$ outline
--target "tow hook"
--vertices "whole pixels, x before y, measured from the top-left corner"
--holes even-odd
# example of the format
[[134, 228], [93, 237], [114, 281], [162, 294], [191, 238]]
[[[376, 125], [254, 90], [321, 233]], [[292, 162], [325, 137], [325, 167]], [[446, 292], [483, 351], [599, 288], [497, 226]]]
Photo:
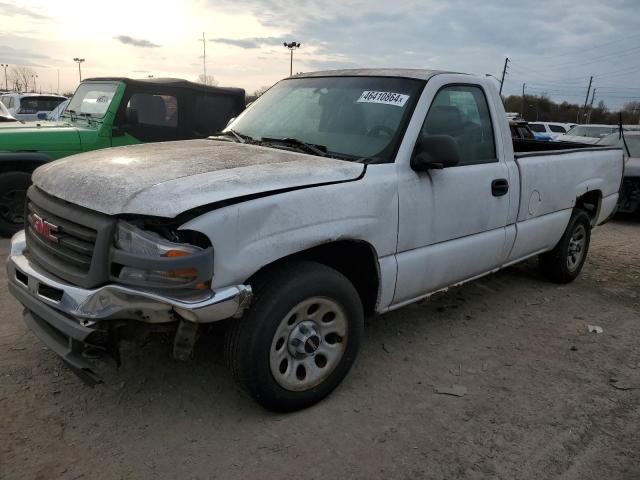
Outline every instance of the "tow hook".
[[199, 325], [193, 322], [181, 320], [179, 324], [175, 335], [173, 351], [173, 357], [178, 360], [183, 361], [187, 361], [192, 358], [194, 346], [198, 336], [199, 330]]

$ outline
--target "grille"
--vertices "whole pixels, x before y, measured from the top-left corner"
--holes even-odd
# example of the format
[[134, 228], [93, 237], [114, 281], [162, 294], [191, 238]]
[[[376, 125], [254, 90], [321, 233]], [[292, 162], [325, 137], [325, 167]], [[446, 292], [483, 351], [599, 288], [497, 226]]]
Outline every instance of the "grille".
[[51, 241], [36, 233], [27, 220], [27, 239], [30, 249], [37, 250], [40, 254], [57, 263], [63, 263], [74, 269], [79, 273], [84, 274], [89, 272], [94, 251], [97, 233], [94, 229], [85, 227], [69, 220], [63, 219], [29, 200], [27, 207], [27, 217], [35, 215], [54, 225], [56, 229], [52, 233], [58, 241]]
[[[81, 287], [92, 288], [108, 281], [108, 262], [109, 250], [112, 243], [115, 222], [114, 218], [71, 204], [50, 196], [33, 186], [28, 191], [26, 226], [27, 255], [41, 267], [61, 278]], [[46, 224], [45, 232], [41, 227], [38, 232], [32, 225], [34, 219]]]

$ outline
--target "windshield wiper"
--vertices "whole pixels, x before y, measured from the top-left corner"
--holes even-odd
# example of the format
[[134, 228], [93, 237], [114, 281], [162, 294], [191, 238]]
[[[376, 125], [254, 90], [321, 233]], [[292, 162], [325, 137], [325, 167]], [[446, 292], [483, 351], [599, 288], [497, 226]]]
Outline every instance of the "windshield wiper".
[[236, 139], [238, 143], [245, 143], [248, 141], [253, 141], [253, 138], [248, 135], [243, 134], [238, 132], [233, 129], [230, 129], [216, 133], [212, 136], [216, 137], [217, 136], [231, 136]]
[[286, 146], [290, 146], [322, 157], [326, 157], [329, 156], [326, 146], [307, 143], [301, 140], [294, 138], [286, 138], [280, 139], [263, 137], [260, 142], [273, 144], [274, 143], [280, 143]]

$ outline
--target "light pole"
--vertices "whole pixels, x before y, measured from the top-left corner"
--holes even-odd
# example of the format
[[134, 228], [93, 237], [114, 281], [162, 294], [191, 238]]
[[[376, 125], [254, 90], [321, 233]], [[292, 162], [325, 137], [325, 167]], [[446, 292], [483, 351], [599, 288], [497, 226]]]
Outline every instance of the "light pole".
[[81, 68], [81, 63], [85, 61], [85, 59], [84, 58], [80, 58], [76, 57], [72, 60], [77, 63], [78, 63], [79, 78], [80, 82], [82, 81]]
[[4, 69], [5, 85], [5, 90], [8, 91], [7, 71], [7, 68], [10, 66], [7, 64], [0, 64], [0, 66]]
[[283, 43], [284, 47], [288, 48], [290, 52], [290, 76], [292, 75], [292, 71], [293, 71], [292, 67], [293, 57], [293, 52], [295, 49], [300, 48], [301, 44], [296, 42], [285, 42]]
[[37, 93], [37, 89], [36, 80], [38, 77], [38, 75], [34, 74], [33, 76], [32, 74], [33, 84], [33, 92], [36, 93]]

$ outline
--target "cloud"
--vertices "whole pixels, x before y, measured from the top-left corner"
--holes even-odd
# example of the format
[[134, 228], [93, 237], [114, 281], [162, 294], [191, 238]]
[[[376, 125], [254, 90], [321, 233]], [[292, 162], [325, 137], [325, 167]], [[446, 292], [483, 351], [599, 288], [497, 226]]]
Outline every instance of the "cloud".
[[29, 8], [20, 6], [10, 3], [0, 2], [0, 12], [2, 12], [2, 16], [23, 16], [28, 17], [35, 20], [50, 20], [50, 17], [49, 17]]
[[24, 49], [18, 49], [5, 45], [0, 45], [0, 59], [3, 63], [7, 63], [15, 65], [19, 65], [35, 67], [43, 67], [45, 66], [36, 62], [51, 60], [51, 57]]
[[138, 39], [125, 35], [120, 35], [113, 38], [124, 44], [131, 45], [136, 47], [149, 48], [157, 48], [161, 46], [150, 41], [145, 39]]
[[268, 45], [280, 45], [287, 40], [283, 37], [254, 37], [252, 38], [233, 39], [229, 38], [221, 38], [209, 39], [210, 42], [225, 44], [245, 49], [256, 49]]
[[[507, 2], [503, 0], [396, 0], [390, 10], [387, 0], [301, 0], [299, 8], [291, 8], [291, 4], [270, 0], [244, 0], [241, 6], [234, 0], [207, 0], [212, 8], [238, 14], [251, 14], [262, 26], [275, 32], [289, 32], [286, 37], [219, 39], [214, 40], [245, 49], [254, 49], [293, 40], [302, 42], [302, 48], [294, 57], [295, 69], [308, 70], [331, 68], [388, 66], [418, 68], [435, 68], [480, 74], [489, 73], [500, 76], [505, 55], [512, 60], [505, 82], [506, 94], [519, 92], [523, 83], [556, 93], [555, 99], [563, 95], [570, 101], [583, 101], [589, 77], [595, 75], [595, 85], [623, 85], [636, 88], [640, 83], [640, 68], [636, 60], [637, 52], [627, 50], [640, 40], [637, 30], [638, 14], [638, 0], [583, 0], [577, 10], [574, 0], [539, 0], [535, 3]], [[614, 76], [608, 72], [618, 72], [627, 66], [636, 68], [631, 74]], [[613, 95], [610, 102], [605, 98], [608, 104], [617, 104]]]

